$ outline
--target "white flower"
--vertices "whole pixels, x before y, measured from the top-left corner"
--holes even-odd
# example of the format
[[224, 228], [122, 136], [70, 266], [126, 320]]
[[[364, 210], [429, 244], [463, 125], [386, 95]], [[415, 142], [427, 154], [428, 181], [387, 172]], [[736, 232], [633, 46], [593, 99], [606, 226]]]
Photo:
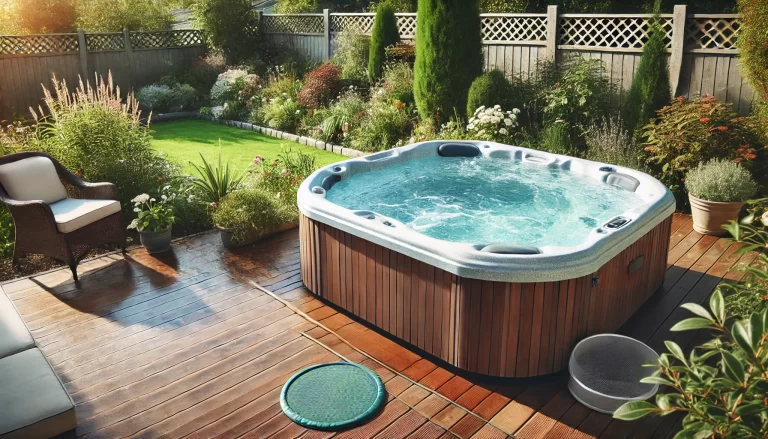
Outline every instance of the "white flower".
[[287, 96], [287, 93], [283, 92], [282, 95], [283, 96]]
[[506, 135], [508, 134], [508, 132], [506, 128], [502, 128], [499, 130], [499, 134]]
[[485, 110], [485, 114], [489, 115], [493, 115], [495, 113], [494, 109], [490, 108], [489, 108]]
[[494, 109], [499, 110], [501, 110], [501, 106], [500, 105], [496, 105], [495, 104]]
[[154, 198], [152, 198], [148, 201], [152, 202], [156, 202], [156, 199]]
[[138, 218], [135, 218], [128, 226], [127, 228], [130, 229], [136, 229], [138, 226]]
[[170, 189], [170, 185], [165, 185], [167, 186], [164, 186], [162, 190], [165, 191], [169, 190]]
[[487, 108], [484, 106], [485, 105], [481, 106], [475, 111], [478, 112], [483, 111]]
[[510, 126], [513, 125], [513, 121], [510, 119], [505, 119], [504, 122], [506, 126]]
[[141, 212], [141, 209], [137, 207], [132, 210], [137, 213]]
[[143, 203], [147, 202], [150, 198], [148, 194], [140, 194], [130, 201], [132, 201], [135, 203]]
[[494, 116], [490, 118], [490, 119], [493, 124], [498, 124], [501, 120], [502, 119], [496, 116]]
[[474, 124], [469, 124], [467, 127], [468, 130], [474, 130], [475, 126]]
[[515, 108], [512, 110], [513, 114], [517, 115], [518, 114], [522, 111], [521, 110], [517, 108]]
[[300, 114], [300, 110], [296, 110], [295, 114]]
[[168, 199], [169, 198], [165, 195], [161, 195], [161, 199], [164, 201]]

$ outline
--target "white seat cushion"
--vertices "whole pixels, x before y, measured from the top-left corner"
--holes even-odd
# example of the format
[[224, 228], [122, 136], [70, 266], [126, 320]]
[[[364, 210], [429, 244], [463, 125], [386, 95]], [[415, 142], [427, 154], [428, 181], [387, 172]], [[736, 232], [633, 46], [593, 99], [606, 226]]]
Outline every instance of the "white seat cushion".
[[57, 202], [50, 204], [58, 229], [62, 233], [68, 233], [74, 231], [120, 211], [120, 202], [112, 200], [92, 200], [66, 198]]
[[11, 199], [23, 201], [41, 200], [46, 203], [51, 204], [67, 197], [67, 192], [60, 180], [52, 161], [46, 157], [31, 157], [0, 166], [0, 182]]

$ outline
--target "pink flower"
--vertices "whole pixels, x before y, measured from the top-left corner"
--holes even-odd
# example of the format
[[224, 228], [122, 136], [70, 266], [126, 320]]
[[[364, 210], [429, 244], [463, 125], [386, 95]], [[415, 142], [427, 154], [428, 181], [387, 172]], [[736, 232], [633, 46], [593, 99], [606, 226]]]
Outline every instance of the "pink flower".
[[211, 202], [209, 206], [210, 208], [216, 210], [218, 206], [216, 202]]
[[253, 164], [259, 164], [264, 161], [263, 157], [259, 156], [256, 156], [253, 162], [255, 163]]

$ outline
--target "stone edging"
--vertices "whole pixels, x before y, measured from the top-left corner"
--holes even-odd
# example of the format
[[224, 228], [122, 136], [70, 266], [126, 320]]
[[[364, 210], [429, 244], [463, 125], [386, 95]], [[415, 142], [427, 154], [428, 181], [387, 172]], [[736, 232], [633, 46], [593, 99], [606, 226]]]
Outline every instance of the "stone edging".
[[361, 151], [329, 143], [311, 138], [260, 126], [249, 123], [229, 120], [217, 120], [207, 116], [201, 115], [200, 118], [217, 122], [226, 125], [257, 132], [280, 139], [296, 142], [303, 145], [313, 147], [321, 150], [325, 150], [351, 158], [355, 158], [364, 156], [369, 154]]

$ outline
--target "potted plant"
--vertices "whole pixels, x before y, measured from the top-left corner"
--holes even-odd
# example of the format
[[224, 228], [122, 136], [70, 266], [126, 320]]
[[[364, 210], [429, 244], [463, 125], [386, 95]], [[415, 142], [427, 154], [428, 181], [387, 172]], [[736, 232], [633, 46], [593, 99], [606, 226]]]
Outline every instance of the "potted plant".
[[169, 250], [171, 242], [171, 230], [175, 220], [172, 202], [175, 194], [161, 196], [160, 200], [151, 197], [147, 194], [141, 194], [132, 199], [134, 206], [134, 211], [139, 215], [129, 224], [128, 229], [136, 229], [139, 233], [141, 243], [149, 253], [161, 253]]
[[700, 165], [686, 174], [685, 185], [689, 195], [695, 231], [704, 234], [722, 236], [728, 233], [721, 227], [730, 221], [737, 220], [745, 201], [754, 195], [757, 191], [757, 184], [752, 178], [750, 172], [732, 161], [715, 159], [705, 164]]
[[212, 219], [219, 230], [222, 242], [225, 248], [235, 248], [252, 243], [268, 235], [295, 227], [298, 221], [298, 214], [297, 209], [282, 202], [274, 195], [258, 188], [248, 187], [231, 193], [224, 197], [220, 203], [212, 205]]

